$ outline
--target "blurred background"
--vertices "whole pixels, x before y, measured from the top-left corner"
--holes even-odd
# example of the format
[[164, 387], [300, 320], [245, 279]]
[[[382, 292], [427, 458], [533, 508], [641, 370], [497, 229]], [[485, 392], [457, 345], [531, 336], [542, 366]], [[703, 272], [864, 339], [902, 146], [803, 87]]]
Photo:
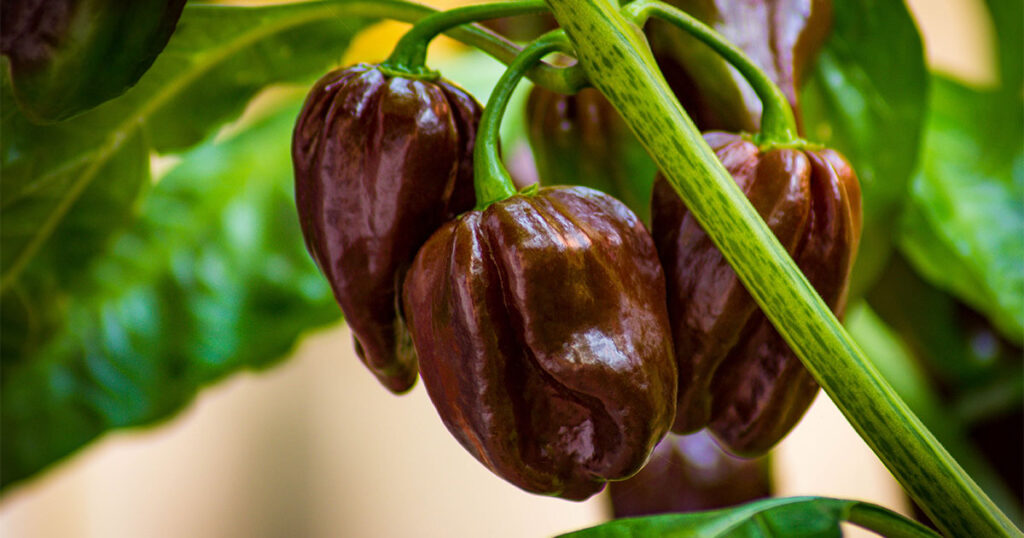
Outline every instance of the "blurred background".
[[[208, 388], [180, 414], [158, 427], [111, 433], [38, 477], [7, 492], [0, 502], [0, 535], [5, 537], [234, 536], [546, 536], [596, 524], [610, 517], [609, 501], [603, 494], [581, 504], [526, 494], [490, 473], [457, 444], [444, 428], [421, 385], [399, 398], [383, 390], [355, 357], [347, 328], [338, 325], [305, 336], [291, 357], [268, 371], [238, 374]], [[901, 489], [822, 393], [796, 430], [775, 450], [772, 465], [776, 495], [818, 495], [866, 500], [909, 514]], [[991, 24], [980, 3], [969, 0], [912, 0], [908, 3], [921, 26], [930, 65], [981, 86], [993, 80], [993, 51], [989, 36]], [[340, 63], [383, 60], [405, 26], [383, 23], [362, 34]], [[485, 71], [462, 68], [466, 76], [445, 72], [484, 99], [485, 94], [473, 86], [494, 79], [501, 68], [492, 62]], [[463, 48], [443, 39], [431, 50], [437, 64], [458, 67]], [[435, 7], [452, 7], [460, 2], [434, 2]]]

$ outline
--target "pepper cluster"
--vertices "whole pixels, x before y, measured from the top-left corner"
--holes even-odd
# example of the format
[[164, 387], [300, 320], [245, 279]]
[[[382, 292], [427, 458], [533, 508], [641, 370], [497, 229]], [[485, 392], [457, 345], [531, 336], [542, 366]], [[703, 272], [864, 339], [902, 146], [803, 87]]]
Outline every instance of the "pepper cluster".
[[501, 476], [530, 491], [581, 500], [600, 490], [607, 480], [627, 477], [637, 472], [674, 417], [676, 372], [665, 300], [665, 282], [652, 238], [629, 208], [606, 194], [582, 187], [548, 188], [512, 197], [471, 212], [474, 203], [471, 158], [481, 106], [448, 81], [428, 82], [387, 74], [384, 69], [361, 65], [330, 73], [315, 85], [297, 122], [293, 144], [298, 210], [308, 248], [329, 281], [352, 329], [358, 354], [384, 385], [397, 393], [412, 387], [418, 369], [445, 424], [468, 450]]
[[[544, 184], [582, 183], [613, 192], [627, 203], [589, 186], [542, 186], [516, 191], [501, 167], [489, 136], [508, 101], [501, 88], [515, 83], [532, 61], [546, 53], [539, 39], [524, 50], [500, 82], [486, 110], [463, 90], [415, 64], [425, 45], [380, 66], [359, 65], [329, 73], [314, 86], [297, 121], [293, 142], [297, 206], [307, 247], [328, 280], [353, 332], [356, 352], [382, 384], [396, 393], [410, 389], [419, 375], [446, 427], [471, 454], [501, 477], [528, 491], [572, 499], [587, 499], [609, 482], [635, 475], [669, 429], [682, 433], [708, 427], [728, 451], [744, 455], [764, 453], [796, 423], [818, 387], [765, 317], [669, 184], [654, 177], [655, 168], [637, 168], [591, 158], [635, 152], [638, 145], [600, 93], [590, 90], [568, 97], [537, 89], [530, 100], [531, 136]], [[763, 147], [740, 135], [709, 133], [705, 139], [831, 307], [842, 311], [847, 278], [859, 235], [859, 191], [853, 171], [839, 154], [826, 150]]]
[[[650, 215], [650, 226], [667, 279], [669, 309], [679, 374], [677, 415], [671, 431], [686, 435], [707, 427], [725, 449], [734, 454], [751, 458], [768, 452], [799, 421], [819, 390], [817, 383], [759, 309], [719, 251], [665, 179], [657, 171], [612, 105], [599, 92], [560, 95], [538, 86], [533, 89], [526, 109], [529, 135], [540, 177], [563, 177], [616, 194], [640, 214]], [[667, 82], [730, 174], [830, 308], [841, 316], [861, 226], [860, 187], [852, 168], [841, 154], [797, 140], [760, 141], [753, 137], [721, 131], [758, 131], [766, 104], [720, 54], [700, 40], [661, 21], [652, 21], [646, 30], [652, 49]], [[832, 5], [826, 0], [768, 3], [751, 10], [748, 2], [672, 0], [672, 4], [713, 25], [717, 31], [735, 39], [795, 111], [801, 77], [827, 34]]]

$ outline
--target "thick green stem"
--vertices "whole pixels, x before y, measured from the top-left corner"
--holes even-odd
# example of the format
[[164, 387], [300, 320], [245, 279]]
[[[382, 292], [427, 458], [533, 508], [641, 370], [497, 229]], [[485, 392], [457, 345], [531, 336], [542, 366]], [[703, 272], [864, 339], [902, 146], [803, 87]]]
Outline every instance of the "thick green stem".
[[951, 536], [1008, 536], [1021, 534], [918, 420], [855, 345], [712, 152], [665, 82], [639, 29], [605, 0], [547, 0], [576, 50], [580, 62], [592, 83], [612, 102], [736, 272], [764, 312], [857, 431], [935, 523]]
[[499, 143], [499, 132], [502, 118], [513, 92], [527, 70], [542, 59], [545, 55], [558, 50], [565, 50], [567, 42], [564, 33], [556, 29], [530, 43], [512, 62], [497, 82], [490, 96], [481, 119], [474, 150], [474, 184], [477, 201], [477, 209], [482, 209], [494, 202], [506, 199], [517, 192], [511, 177], [501, 161]]
[[707, 45], [735, 67], [751, 86], [762, 104], [761, 133], [755, 138], [760, 147], [793, 145], [799, 140], [795, 117], [787, 98], [780, 88], [741, 50], [711, 28], [692, 16], [674, 7], [657, 0], [637, 0], [623, 8], [624, 14], [641, 27], [649, 17], [655, 16], [678, 27]]
[[426, 67], [426, 56], [429, 43], [440, 34], [452, 28], [477, 21], [520, 15], [524, 15], [547, 12], [548, 8], [542, 0], [519, 0], [512, 2], [498, 2], [485, 4], [466, 6], [432, 14], [418, 22], [399, 40], [388, 59], [384, 62], [383, 67], [407, 74], [432, 77], [437, 75]]

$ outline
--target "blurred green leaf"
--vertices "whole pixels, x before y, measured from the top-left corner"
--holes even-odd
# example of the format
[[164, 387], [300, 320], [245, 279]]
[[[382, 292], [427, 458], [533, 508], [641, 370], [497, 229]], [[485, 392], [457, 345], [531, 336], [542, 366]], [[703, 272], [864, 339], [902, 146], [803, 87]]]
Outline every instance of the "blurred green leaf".
[[25, 113], [35, 120], [49, 122], [61, 120], [93, 107], [124, 92], [140, 78], [167, 43], [185, 4], [185, 0], [137, 0], [130, 2], [110, 0], [62, 0], [49, 2], [27, 1], [4, 3], [2, 53], [10, 58], [15, 96]]
[[[15, 281], [7, 276], [29, 264], [29, 260], [20, 256], [31, 251], [37, 258], [34, 268], [50, 268], [65, 285], [71, 285], [81, 272], [81, 264], [101, 249], [110, 231], [131, 221], [135, 201], [149, 183], [149, 150], [143, 134], [138, 128], [125, 129], [106, 149], [108, 158], [91, 162], [85, 159], [61, 159], [72, 144], [53, 147], [53, 153], [36, 152], [31, 143], [22, 143], [31, 138], [46, 139], [55, 129], [33, 125], [12, 105], [9, 81], [4, 72], [2, 100], [4, 132], [0, 189], [0, 264], [4, 271], [4, 293]], [[75, 181], [86, 175], [97, 180], [90, 183]]]
[[927, 102], [928, 78], [918, 31], [903, 2], [886, 0], [853, 0], [834, 3], [833, 31], [800, 96], [807, 137], [840, 151], [847, 157], [858, 174], [863, 194], [864, 228], [861, 245], [852, 276], [851, 297], [861, 296], [882, 269], [892, 249], [894, 228], [891, 223], [898, 215], [906, 195], [907, 186], [917, 161]]
[[937, 537], [932, 531], [889, 510], [864, 502], [815, 497], [792, 497], [767, 499], [727, 509], [704, 512], [662, 515], [615, 520], [602, 525], [563, 535], [563, 537], [584, 538], [608, 538], [646, 537], [650, 536], [723, 538], [728, 537], [810, 537], [821, 538], [842, 536], [839, 522], [848, 521], [891, 537]]
[[[364, 18], [345, 16], [345, 1], [252, 8], [195, 5], [185, 9], [173, 38], [148, 72], [125, 94], [73, 119], [49, 126], [32, 125], [12, 104], [12, 93], [6, 88], [3, 93], [2, 171], [0, 181], [3, 209], [0, 223], [3, 233], [0, 248], [0, 292], [6, 294], [30, 265], [31, 273], [63, 270], [57, 265], [39, 262], [36, 257], [61, 257], [66, 270], [78, 270], [96, 250], [91, 243], [76, 250], [86, 258], [72, 258], [66, 248], [82, 232], [97, 240], [110, 233], [130, 210], [139, 186], [145, 183], [147, 167], [130, 165], [147, 156], [151, 147], [161, 152], [180, 150], [198, 142], [239, 113], [251, 97], [268, 84], [314, 77], [340, 58], [350, 38], [370, 21]], [[112, 214], [98, 222], [80, 214], [88, 203], [101, 199]]]
[[1024, 129], [1021, 122], [1023, 102], [1018, 94], [973, 89], [937, 75], [932, 83], [931, 110], [920, 172], [914, 179], [899, 231], [901, 249], [916, 269], [933, 284], [949, 292], [988, 316], [1001, 332], [1019, 344], [1024, 338], [1024, 231]]
[[89, 283], [66, 305], [68, 322], [28, 360], [3, 364], [0, 389], [0, 482], [4, 487], [38, 472], [111, 428], [140, 425], [162, 420], [188, 402], [202, 386], [241, 368], [264, 367], [283, 357], [302, 331], [339, 319], [340, 312], [328, 287], [305, 250], [294, 209], [291, 179], [290, 132], [299, 107], [297, 95], [286, 108], [227, 142], [203, 146], [185, 155], [184, 161], [155, 187], [135, 225], [118, 237], [83, 277]]
[[866, 297], [872, 307], [886, 323], [899, 333], [902, 339], [927, 367], [929, 372], [940, 384], [957, 392], [974, 387], [984, 387], [997, 378], [1004, 377], [1006, 368], [1019, 368], [1019, 360], [1013, 350], [999, 341], [990, 325], [979, 326], [980, 315], [971, 316], [969, 310], [953, 297], [925, 281], [902, 255], [896, 254], [891, 258], [888, 266]]
[[1024, 3], [1019, 0], [986, 0], [987, 5], [995, 31], [995, 49], [997, 53], [1001, 85], [1004, 92], [1011, 94], [1018, 93], [1024, 81]]

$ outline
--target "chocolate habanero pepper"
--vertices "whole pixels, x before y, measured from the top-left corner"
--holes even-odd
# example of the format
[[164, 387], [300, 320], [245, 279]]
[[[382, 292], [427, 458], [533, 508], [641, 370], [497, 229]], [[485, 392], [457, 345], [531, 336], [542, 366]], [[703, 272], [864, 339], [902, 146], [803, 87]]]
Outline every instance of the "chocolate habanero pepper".
[[650, 460], [641, 471], [628, 479], [610, 484], [609, 491], [614, 517], [619, 518], [678, 512], [694, 512], [724, 508], [771, 496], [770, 462], [768, 456], [755, 459], [736, 458], [723, 451], [707, 431], [702, 431], [684, 436], [668, 434], [653, 450]]
[[600, 190], [622, 201], [644, 221], [649, 223], [649, 203], [652, 183], [657, 168], [640, 143], [608, 100], [596, 89], [586, 88], [573, 95], [563, 95], [538, 86], [532, 88], [526, 106], [527, 134], [540, 178], [556, 178], [565, 184], [577, 184]]
[[399, 312], [400, 284], [418, 249], [435, 230], [458, 213], [473, 208], [472, 152], [482, 107], [463, 90], [443, 80], [431, 81], [390, 75], [378, 67], [359, 65], [331, 72], [316, 83], [306, 101], [295, 128], [292, 147], [296, 184], [296, 201], [306, 245], [329, 282], [353, 332], [357, 354], [384, 385], [395, 393], [407, 390], [415, 383], [417, 372], [416, 357]]
[[421, 249], [406, 277], [403, 302], [408, 324], [419, 358], [423, 382], [445, 425], [468, 451], [499, 476], [527, 491], [580, 501], [603, 489], [605, 481], [626, 478], [641, 468], [651, 450], [671, 425], [674, 412], [676, 373], [664, 293], [664, 278], [653, 243], [642, 223], [625, 205], [607, 195], [585, 187], [544, 187], [534, 194], [518, 194], [466, 214], [440, 228]]
[[[817, 393], [818, 385], [754, 302], [728, 263], [665, 179], [659, 176], [655, 183], [652, 205], [652, 232], [666, 273], [670, 313], [680, 373], [677, 414], [673, 432], [688, 433], [707, 426], [729, 452], [748, 457], [766, 452], [796, 424]], [[860, 235], [860, 189], [855, 174], [842, 156], [833, 150], [778, 148], [763, 151], [740, 135], [712, 131], [704, 137], [764, 220], [830, 308], [839, 315], [843, 311], [849, 274]]]

